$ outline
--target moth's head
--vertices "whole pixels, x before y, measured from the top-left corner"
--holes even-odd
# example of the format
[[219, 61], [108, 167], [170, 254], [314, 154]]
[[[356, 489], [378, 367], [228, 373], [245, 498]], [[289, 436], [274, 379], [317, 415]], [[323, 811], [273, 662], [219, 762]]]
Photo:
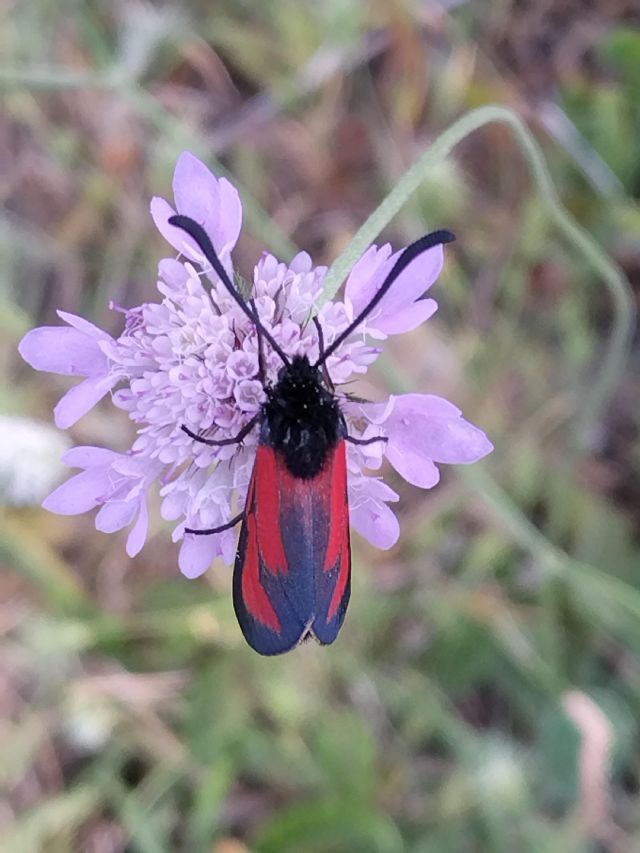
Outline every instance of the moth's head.
[[313, 394], [315, 390], [324, 388], [324, 380], [321, 370], [310, 363], [307, 355], [297, 355], [292, 358], [290, 363], [282, 366], [279, 371], [276, 385], [273, 390], [277, 393], [281, 392], [297, 394]]

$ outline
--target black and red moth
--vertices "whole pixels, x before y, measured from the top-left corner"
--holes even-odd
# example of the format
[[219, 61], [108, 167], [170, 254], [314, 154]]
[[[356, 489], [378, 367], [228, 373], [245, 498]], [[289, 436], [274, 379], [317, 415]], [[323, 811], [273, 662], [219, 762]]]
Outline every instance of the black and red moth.
[[233, 576], [233, 602], [239, 624], [249, 645], [263, 656], [285, 653], [310, 636], [322, 644], [333, 643], [342, 625], [349, 600], [351, 564], [347, 486], [346, 442], [363, 443], [384, 440], [378, 436], [364, 441], [350, 436], [326, 367], [326, 360], [372, 311], [404, 269], [424, 251], [454, 239], [452, 232], [441, 230], [422, 237], [405, 249], [372, 299], [348, 327], [325, 349], [320, 326], [317, 322], [321, 353], [313, 365], [306, 355], [287, 356], [258, 318], [254, 303], [245, 301], [232, 283], [203, 227], [185, 215], [173, 215], [168, 221], [192, 237], [237, 304], [255, 325], [261, 353], [264, 340], [283, 361], [275, 384], [267, 384], [261, 367], [266, 399], [259, 412], [233, 439], [213, 440], [181, 428], [196, 441], [215, 446], [239, 443], [257, 425], [260, 439], [243, 512], [227, 524], [207, 531], [188, 528], [184, 532], [203, 536], [216, 533], [242, 522]]

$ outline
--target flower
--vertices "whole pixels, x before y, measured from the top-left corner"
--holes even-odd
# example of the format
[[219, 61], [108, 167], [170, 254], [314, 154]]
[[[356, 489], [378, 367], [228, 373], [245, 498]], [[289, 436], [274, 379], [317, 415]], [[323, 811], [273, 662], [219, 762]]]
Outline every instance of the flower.
[[43, 506], [50, 511], [65, 515], [75, 515], [100, 506], [96, 519], [96, 528], [103, 532], [115, 532], [135, 521], [127, 540], [127, 553], [133, 558], [144, 545], [148, 529], [147, 491], [160, 472], [161, 466], [138, 456], [118, 453], [104, 448], [80, 446], [71, 449], [62, 457], [66, 465], [83, 469], [82, 473], [77, 474], [57, 488], [43, 501]]
[[55, 424], [63, 430], [73, 425], [110, 391], [119, 379], [110, 372], [108, 360], [100, 347], [100, 343], [112, 340], [108, 334], [82, 318], [59, 310], [58, 315], [67, 323], [66, 327], [41, 327], [29, 331], [19, 344], [19, 353], [35, 369], [67, 375], [84, 376], [85, 380], [65, 394], [54, 410]]
[[[208, 536], [196, 536], [184, 529], [207, 529], [224, 525], [243, 508], [258, 441], [258, 429], [250, 430], [241, 443], [215, 447], [195, 441], [188, 432], [219, 440], [232, 438], [260, 412], [266, 396], [260, 376], [261, 357], [257, 329], [211, 270], [193, 239], [168, 222], [175, 209], [158, 197], [151, 202], [152, 217], [162, 234], [182, 255], [159, 264], [158, 287], [163, 300], [125, 310], [124, 330], [116, 339], [75, 315], [59, 313], [69, 326], [34, 329], [20, 343], [20, 353], [36, 369], [86, 378], [64, 396], [56, 408], [56, 425], [68, 428], [107, 393], [137, 426], [137, 437], [128, 452], [78, 446], [64, 455], [65, 464], [82, 470], [47, 497], [43, 506], [55, 512], [74, 515], [99, 506], [95, 526], [108, 533], [132, 524], [126, 548], [131, 556], [142, 548], [147, 532], [147, 493], [154, 487], [160, 492], [162, 517], [177, 523], [172, 538], [181, 541], [179, 565], [186, 577], [199, 577], [216, 557], [233, 562], [236, 534], [230, 529]], [[441, 272], [444, 248], [438, 244], [410, 263], [363, 324], [350, 334], [325, 361], [351, 435], [357, 438], [384, 437], [387, 441], [348, 446], [348, 491], [352, 525], [378, 548], [390, 548], [399, 536], [399, 522], [389, 505], [399, 497], [377, 474], [385, 457], [406, 481], [427, 489], [438, 483], [440, 463], [474, 463], [493, 449], [483, 432], [462, 418], [460, 410], [444, 399], [428, 394], [393, 395], [383, 403], [363, 403], [342, 392], [340, 386], [367, 370], [380, 354], [383, 339], [415, 328], [436, 312], [435, 300], [422, 298]], [[306, 355], [312, 362], [346, 329], [378, 289], [398, 257], [388, 246], [371, 247], [354, 266], [346, 282], [344, 300], [324, 303], [311, 323], [312, 309], [321, 292], [326, 267], [313, 266], [309, 255], [301, 251], [288, 265], [265, 252], [255, 267], [251, 296], [263, 327], [287, 356]], [[242, 212], [237, 192], [226, 179], [216, 179], [193, 154], [183, 153], [178, 161], [173, 182], [176, 210], [203, 225], [226, 269], [231, 272], [231, 252], [239, 235]], [[263, 368], [267, 383], [275, 382], [282, 360], [268, 345], [263, 347]]]

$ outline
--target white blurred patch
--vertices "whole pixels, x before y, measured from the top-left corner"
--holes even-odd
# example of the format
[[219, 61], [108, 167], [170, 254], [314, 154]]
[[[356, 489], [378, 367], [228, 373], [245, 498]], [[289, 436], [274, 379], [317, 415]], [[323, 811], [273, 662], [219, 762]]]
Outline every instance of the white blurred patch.
[[41, 422], [18, 416], [0, 415], [0, 500], [3, 504], [17, 506], [38, 505], [64, 477], [68, 470], [61, 461], [62, 454], [71, 446], [66, 436], [55, 429]]

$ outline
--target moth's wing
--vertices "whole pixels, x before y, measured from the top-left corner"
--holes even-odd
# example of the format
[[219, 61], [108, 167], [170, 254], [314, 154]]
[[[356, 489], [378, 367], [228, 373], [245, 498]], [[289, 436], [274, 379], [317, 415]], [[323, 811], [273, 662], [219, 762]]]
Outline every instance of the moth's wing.
[[315, 614], [311, 629], [312, 633], [321, 644], [330, 644], [335, 640], [344, 620], [350, 596], [351, 559], [347, 486], [346, 443], [343, 439], [328, 460], [311, 495], [317, 543], [314, 559]]
[[[313, 610], [313, 594], [303, 566], [292, 564], [284, 546], [285, 534], [290, 541], [295, 522], [290, 513], [283, 517], [283, 490], [287, 485], [287, 478], [293, 479], [286, 470], [283, 462], [269, 446], [259, 445], [245, 505], [245, 515], [240, 534], [234, 570], [233, 587], [234, 608], [243, 633], [250, 646], [262, 655], [274, 655], [286, 652], [299, 643], [306, 634]], [[285, 533], [282, 525], [286, 523], [293, 528]], [[304, 531], [299, 530], [297, 535], [304, 537]]]
[[282, 456], [266, 445], [259, 446], [249, 489], [234, 571], [234, 605], [240, 625], [249, 644], [261, 654], [272, 655], [289, 651], [310, 633], [324, 644], [333, 642], [343, 622], [350, 593], [350, 555], [346, 473], [346, 448], [343, 440], [330, 454], [324, 467], [316, 477], [305, 479], [294, 477], [287, 469]]

